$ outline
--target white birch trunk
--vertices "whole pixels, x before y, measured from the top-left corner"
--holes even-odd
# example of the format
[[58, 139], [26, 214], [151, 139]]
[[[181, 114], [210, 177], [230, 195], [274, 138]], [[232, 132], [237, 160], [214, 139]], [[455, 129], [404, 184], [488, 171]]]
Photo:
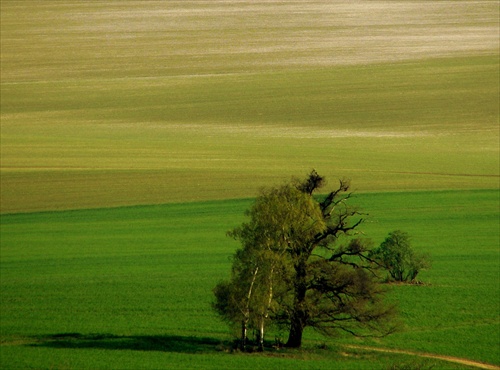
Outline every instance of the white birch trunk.
[[258, 265], [255, 269], [247, 296], [245, 311], [243, 312], [244, 318], [242, 321], [241, 339], [240, 348], [241, 350], [245, 350], [247, 338], [247, 333], [248, 329], [247, 326], [250, 316], [250, 310], [249, 308], [250, 304], [250, 300], [252, 296], [252, 294], [253, 288], [259, 268]]

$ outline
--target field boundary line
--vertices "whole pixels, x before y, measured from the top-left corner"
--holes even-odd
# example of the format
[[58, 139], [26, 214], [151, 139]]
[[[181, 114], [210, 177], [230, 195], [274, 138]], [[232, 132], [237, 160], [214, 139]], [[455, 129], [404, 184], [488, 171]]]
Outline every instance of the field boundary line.
[[345, 345], [345, 347], [353, 349], [359, 349], [368, 351], [372, 351], [389, 353], [393, 353], [411, 355], [415, 356], [441, 360], [460, 364], [474, 367], [482, 369], [495, 370], [500, 370], [500, 366], [484, 363], [467, 359], [459, 358], [451, 356], [439, 355], [435, 354], [415, 352], [404, 350], [374, 347], [357, 345]]

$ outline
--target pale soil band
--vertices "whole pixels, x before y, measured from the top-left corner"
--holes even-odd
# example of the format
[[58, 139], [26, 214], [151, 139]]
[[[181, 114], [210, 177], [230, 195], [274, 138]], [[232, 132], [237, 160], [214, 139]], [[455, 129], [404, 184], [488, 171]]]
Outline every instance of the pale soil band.
[[404, 350], [381, 348], [365, 346], [353, 345], [346, 345], [346, 347], [353, 349], [359, 349], [369, 351], [403, 354], [441, 360], [451, 362], [482, 369], [496, 370], [500, 370], [499, 366], [488, 364], [467, 359], [458, 358], [456, 357], [424, 353], [413, 352]]

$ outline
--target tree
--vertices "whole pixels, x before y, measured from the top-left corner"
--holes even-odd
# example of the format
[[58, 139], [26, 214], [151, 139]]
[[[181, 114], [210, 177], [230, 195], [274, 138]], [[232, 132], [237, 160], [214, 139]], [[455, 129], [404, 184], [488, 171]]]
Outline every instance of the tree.
[[[393, 307], [384, 305], [382, 300], [383, 290], [378, 283], [374, 261], [368, 256], [371, 242], [365, 239], [355, 238], [348, 241], [351, 236], [357, 234], [356, 230], [363, 221], [363, 216], [356, 208], [349, 205], [349, 201], [353, 194], [349, 192], [350, 185], [348, 181], [340, 180], [338, 188], [332, 191], [322, 199], [317, 201], [317, 205], [321, 212], [321, 218], [326, 228], [312, 237], [300, 242], [291, 256], [295, 268], [293, 298], [293, 304], [290, 308], [290, 329], [287, 347], [301, 347], [304, 327], [310, 326], [327, 335], [331, 335], [338, 330], [343, 330], [356, 335], [365, 335], [365, 330], [378, 331], [382, 336], [391, 332], [395, 329], [390, 323], [394, 313]], [[304, 182], [298, 181], [296, 187], [313, 199], [313, 194], [324, 186], [324, 178], [313, 171]]]
[[219, 283], [214, 290], [216, 300], [213, 305], [216, 311], [234, 326], [241, 321], [240, 348], [244, 349], [249, 327], [258, 331], [257, 340], [259, 349], [263, 349], [265, 323], [275, 317], [278, 310], [277, 305], [288, 293], [292, 275], [292, 270], [288, 256], [290, 240], [313, 236], [324, 228], [317, 208], [310, 198], [290, 185], [278, 188], [263, 190], [253, 206], [246, 214], [250, 217], [250, 221], [229, 232], [228, 235], [240, 241], [243, 247], [237, 250], [234, 256], [230, 280]]
[[[294, 180], [281, 186], [263, 191], [247, 214], [251, 220], [228, 234], [241, 242], [242, 246], [235, 254], [231, 278], [227, 284], [231, 291], [251, 291], [255, 301], [246, 300], [241, 293], [240, 298], [232, 301], [233, 307], [225, 306], [224, 300], [220, 301], [216, 290], [216, 300], [214, 307], [224, 307], [216, 311], [224, 317], [231, 316], [233, 312], [247, 312], [234, 307], [248, 307], [249, 317], [255, 314], [256, 320], [249, 318], [248, 323], [262, 328], [265, 322], [285, 326], [289, 331], [286, 347], [301, 347], [304, 328], [309, 326], [326, 335], [331, 335], [340, 329], [356, 335], [364, 335], [375, 332], [385, 335], [395, 330], [390, 321], [394, 314], [393, 307], [385, 305], [382, 299], [384, 292], [376, 273], [378, 266], [368, 253], [373, 243], [363, 238], [353, 238], [359, 225], [363, 222], [363, 215], [355, 208], [350, 206], [349, 182], [341, 180], [338, 187], [319, 200], [313, 194], [324, 186], [324, 179], [313, 170], [304, 181]], [[263, 329], [259, 338], [263, 341]]]
[[420, 271], [430, 267], [430, 259], [426, 254], [417, 253], [412, 249], [409, 235], [405, 232], [397, 230], [390, 233], [378, 248], [374, 249], [371, 253], [372, 258], [379, 260], [394, 281], [403, 282], [413, 282]]

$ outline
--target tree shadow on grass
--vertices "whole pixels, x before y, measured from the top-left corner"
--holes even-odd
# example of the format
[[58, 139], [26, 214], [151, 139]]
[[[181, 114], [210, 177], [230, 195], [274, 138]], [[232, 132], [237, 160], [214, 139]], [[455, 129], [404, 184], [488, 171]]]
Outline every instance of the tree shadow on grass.
[[118, 350], [155, 351], [187, 353], [191, 354], [213, 352], [224, 350], [227, 344], [220, 340], [214, 338], [185, 336], [166, 335], [150, 336], [121, 336], [110, 334], [91, 334], [69, 333], [55, 334], [35, 337], [37, 341], [29, 346], [40, 347], [76, 349], [95, 349]]

